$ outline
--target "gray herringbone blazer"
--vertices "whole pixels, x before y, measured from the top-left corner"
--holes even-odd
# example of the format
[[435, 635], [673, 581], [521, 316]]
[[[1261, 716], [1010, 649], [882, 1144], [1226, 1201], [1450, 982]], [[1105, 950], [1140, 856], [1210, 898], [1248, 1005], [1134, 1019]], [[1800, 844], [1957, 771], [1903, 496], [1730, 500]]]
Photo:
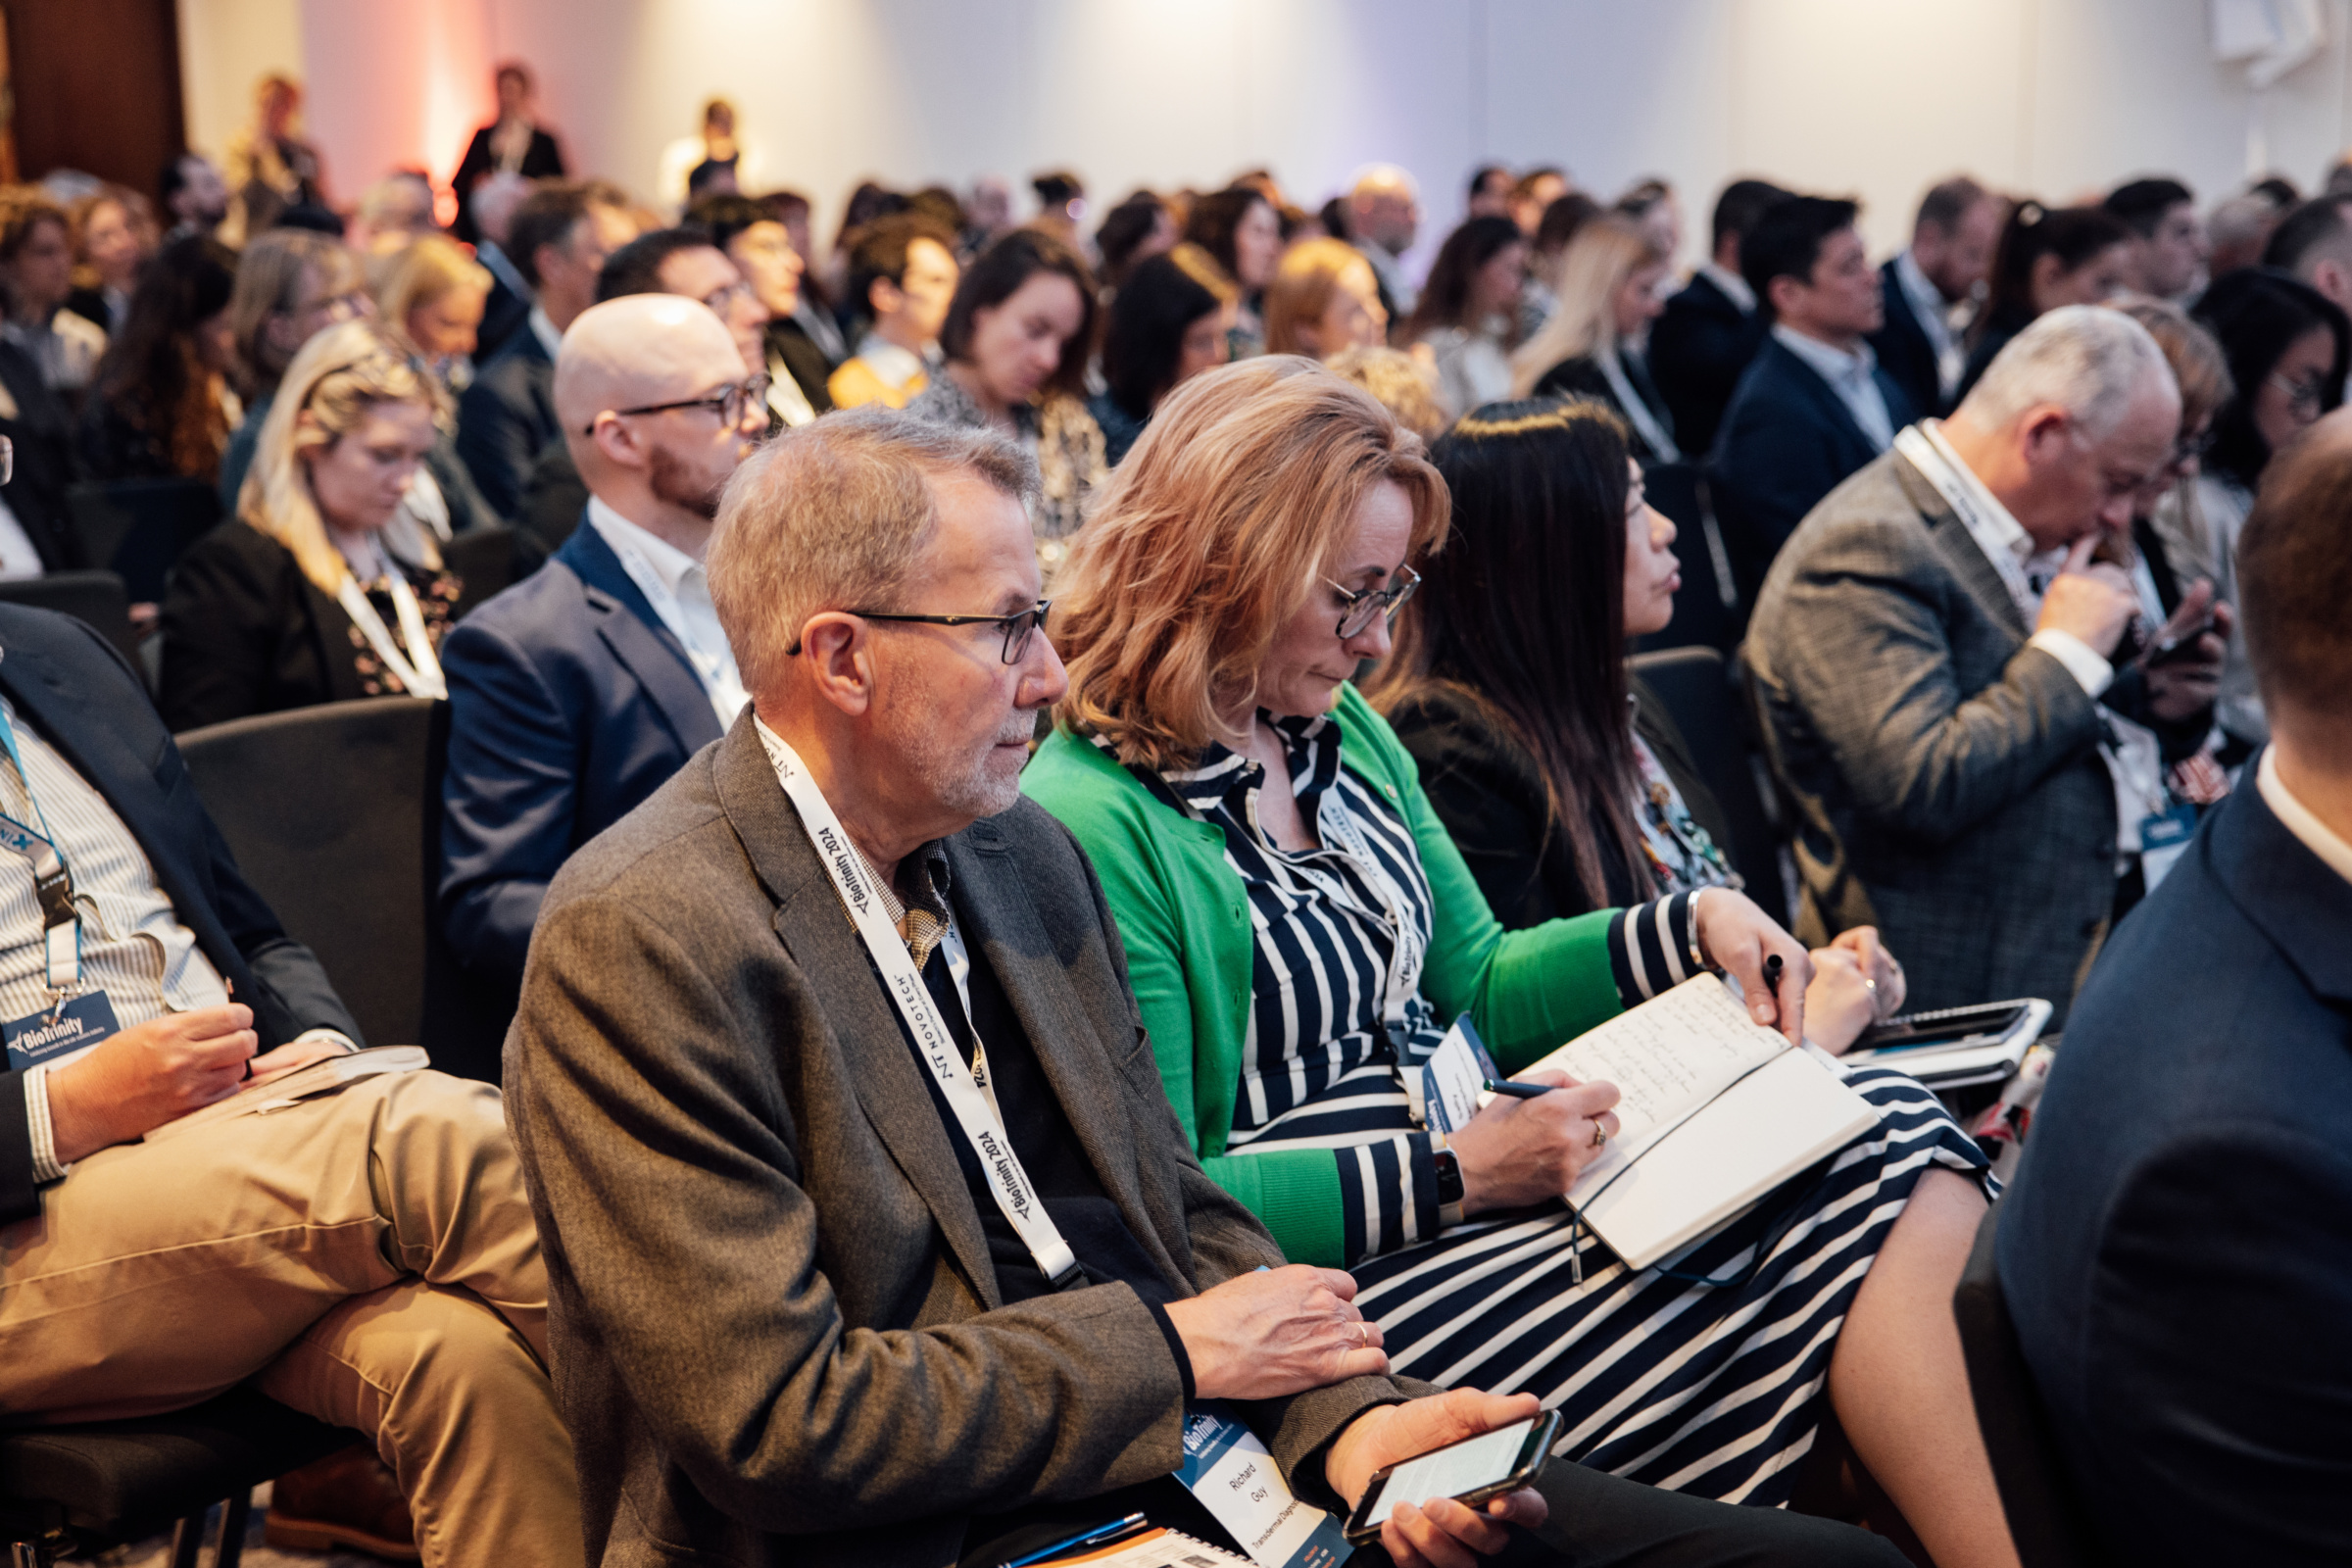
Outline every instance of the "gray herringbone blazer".
[[2021, 996], [2049, 998], [2062, 1017], [2112, 910], [2117, 825], [2113, 782], [2097, 752], [2101, 710], [2056, 658], [2027, 645], [2032, 630], [1971, 534], [1927, 479], [1893, 451], [1855, 473], [1817, 505], [1780, 552], [1758, 598], [1743, 653], [1775, 770], [1795, 808], [1801, 898], [1797, 934], [1816, 943], [1856, 924], [1876, 924], [1907, 971], [1912, 1009]]
[[[1041, 1497], [1079, 1498], [1172, 1471], [1180, 1460], [1181, 1373], [1152, 1314], [1123, 1283], [1002, 1307], [983, 1233], [949, 1139], [868, 959], [746, 715], [641, 807], [580, 851], [555, 880], [536, 930], [506, 1061], [507, 1101], [552, 1274], [553, 1380], [577, 1451], [590, 1559], [607, 1564], [950, 1564], [969, 1517]], [[1254, 1217], [1203, 1176], [1169, 1109], [1126, 977], [1124, 955], [1091, 867], [1060, 824], [1028, 801], [946, 844], [967, 935], [994, 966], [1105, 1191], [1167, 1277], [1201, 1287], [1284, 1258]], [[1253, 1408], [1253, 1424], [1288, 1472], [1363, 1408], [1420, 1392], [1419, 1386], [1369, 1378]]]

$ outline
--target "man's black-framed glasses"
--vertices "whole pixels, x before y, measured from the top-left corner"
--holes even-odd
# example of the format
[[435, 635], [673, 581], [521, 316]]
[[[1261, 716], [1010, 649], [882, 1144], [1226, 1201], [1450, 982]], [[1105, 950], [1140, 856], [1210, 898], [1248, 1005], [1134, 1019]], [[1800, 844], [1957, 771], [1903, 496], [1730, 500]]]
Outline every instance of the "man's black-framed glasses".
[[870, 620], [954, 626], [984, 623], [1000, 626], [1004, 634], [1002, 661], [1008, 665], [1021, 662], [1033, 634], [1045, 623], [1053, 601], [1040, 599], [1032, 608], [1007, 615], [900, 613], [854, 610], [846, 612]]
[[[767, 374], [761, 373], [706, 396], [623, 409], [608, 411], [619, 417], [649, 415], [671, 411], [704, 409], [715, 412], [724, 426], [740, 425], [752, 408], [764, 406], [771, 379]], [[582, 433], [593, 436], [595, 425], [593, 419]]]
[[1324, 580], [1339, 593], [1347, 607], [1336, 628], [1337, 635], [1344, 639], [1358, 635], [1384, 614], [1391, 621], [1421, 584], [1421, 575], [1408, 565], [1399, 565], [1389, 588], [1375, 590], [1351, 590], [1328, 578]]

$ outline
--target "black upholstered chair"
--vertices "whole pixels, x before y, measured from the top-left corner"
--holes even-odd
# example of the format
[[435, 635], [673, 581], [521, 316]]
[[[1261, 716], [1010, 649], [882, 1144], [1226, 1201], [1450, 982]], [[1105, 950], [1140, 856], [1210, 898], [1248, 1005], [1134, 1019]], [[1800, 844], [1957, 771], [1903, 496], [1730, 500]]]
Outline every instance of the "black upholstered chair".
[[183, 1412], [136, 1420], [0, 1431], [0, 1543], [11, 1549], [11, 1568], [43, 1568], [66, 1551], [84, 1556], [172, 1529], [172, 1568], [196, 1568], [208, 1511], [225, 1501], [216, 1559], [217, 1568], [237, 1568], [254, 1486], [354, 1444], [357, 1435], [315, 1421], [243, 1387]]

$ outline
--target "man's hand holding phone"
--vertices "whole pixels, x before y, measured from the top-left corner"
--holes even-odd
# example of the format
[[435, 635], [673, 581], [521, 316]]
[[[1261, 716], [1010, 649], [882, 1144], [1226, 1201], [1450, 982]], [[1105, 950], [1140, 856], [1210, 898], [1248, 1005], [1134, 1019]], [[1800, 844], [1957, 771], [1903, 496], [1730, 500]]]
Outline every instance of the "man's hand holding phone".
[[[1406, 1461], [1540, 1415], [1539, 1400], [1531, 1394], [1504, 1396], [1459, 1388], [1442, 1395], [1370, 1410], [1350, 1424], [1334, 1443], [1325, 1459], [1325, 1480], [1354, 1509], [1360, 1504], [1377, 1474]], [[1471, 1568], [1478, 1557], [1498, 1554], [1510, 1540], [1509, 1525], [1534, 1528], [1547, 1519], [1547, 1506], [1540, 1492], [1525, 1487], [1492, 1498], [1475, 1510], [1449, 1496], [1397, 1504], [1382, 1525], [1379, 1540], [1398, 1568]]]

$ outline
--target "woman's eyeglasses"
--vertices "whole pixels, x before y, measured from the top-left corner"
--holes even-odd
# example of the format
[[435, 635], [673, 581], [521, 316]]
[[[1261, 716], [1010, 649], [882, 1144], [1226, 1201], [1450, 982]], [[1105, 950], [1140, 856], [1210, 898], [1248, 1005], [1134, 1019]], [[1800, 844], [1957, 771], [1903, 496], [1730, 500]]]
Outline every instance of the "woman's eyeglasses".
[[1399, 610], [1421, 584], [1421, 576], [1408, 565], [1399, 565], [1389, 588], [1375, 590], [1350, 590], [1328, 578], [1324, 579], [1340, 596], [1347, 607], [1336, 627], [1336, 634], [1344, 640], [1358, 635], [1383, 616], [1393, 621]]
[[[1053, 601], [1041, 599], [1031, 608], [1010, 615], [926, 614], [851, 611], [846, 612], [868, 620], [956, 626], [971, 624], [992, 624], [1002, 627], [1004, 636], [1002, 662], [1008, 665], [1019, 663], [1024, 657], [1032, 636], [1045, 622]], [[789, 652], [798, 653], [797, 645]]]
[[[751, 408], [763, 407], [770, 384], [769, 375], [760, 374], [704, 397], [610, 411], [616, 418], [684, 410], [709, 410], [716, 413], [723, 425], [734, 426], [742, 424]], [[592, 420], [582, 433], [593, 437], [596, 423]]]

